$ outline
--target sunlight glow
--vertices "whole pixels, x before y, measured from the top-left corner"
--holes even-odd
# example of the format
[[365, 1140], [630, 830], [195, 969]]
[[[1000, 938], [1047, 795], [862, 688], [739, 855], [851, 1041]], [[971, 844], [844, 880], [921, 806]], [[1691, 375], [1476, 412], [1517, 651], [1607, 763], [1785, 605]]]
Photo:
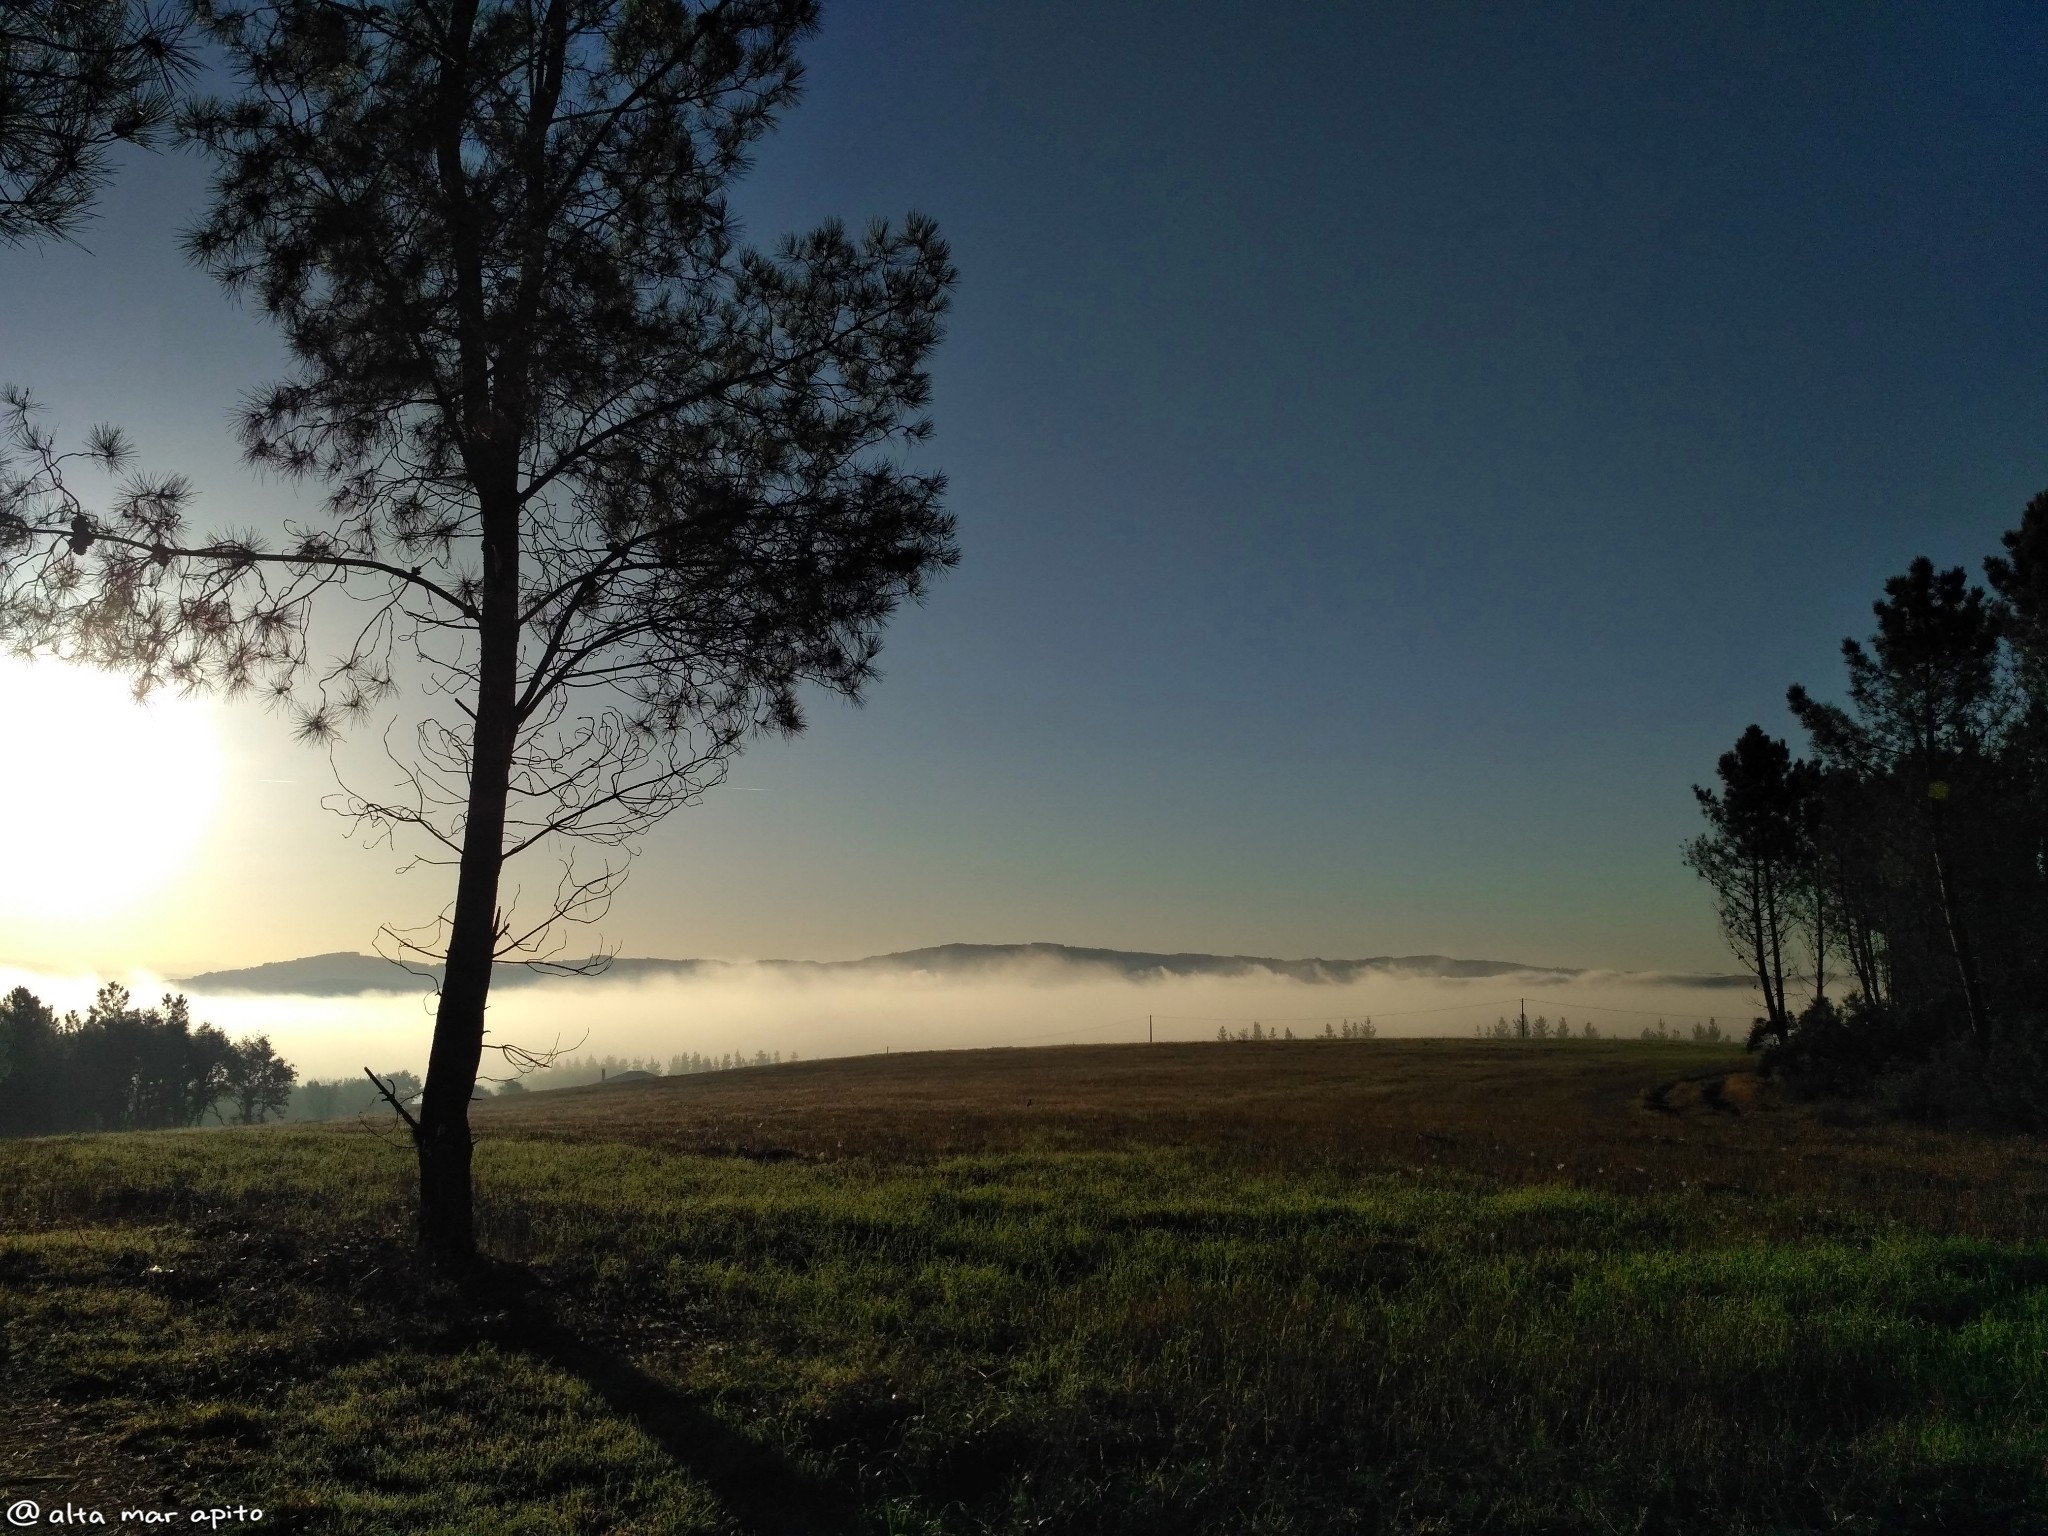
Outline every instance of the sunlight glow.
[[24, 918], [78, 918], [111, 914], [162, 888], [187, 869], [214, 815], [224, 766], [211, 709], [203, 702], [163, 693], [138, 706], [121, 676], [49, 661], [30, 663], [0, 658], [0, 852], [0, 915]]

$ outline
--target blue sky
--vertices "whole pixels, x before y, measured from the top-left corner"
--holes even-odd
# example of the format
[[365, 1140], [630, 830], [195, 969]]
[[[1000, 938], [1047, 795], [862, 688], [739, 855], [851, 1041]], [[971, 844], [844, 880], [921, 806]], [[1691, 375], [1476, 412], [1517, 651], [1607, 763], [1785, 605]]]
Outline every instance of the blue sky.
[[[1918, 554], [1975, 567], [2048, 477], [2048, 295], [2039, 278], [2048, 229], [2048, 13], [2026, 7], [901, 3], [828, 5], [804, 103], [765, 145], [739, 199], [754, 235], [917, 208], [940, 220], [963, 276], [935, 379], [933, 462], [949, 473], [965, 561], [890, 631], [883, 678], [861, 711], [817, 700], [806, 736], [751, 749], [728, 785], [654, 836], [606, 933], [635, 953], [840, 956], [956, 939], [1326, 955], [1432, 951], [1581, 965], [1723, 968], [1707, 902], [1677, 858], [1696, 821], [1688, 789], [1752, 718], [1785, 732], [1784, 685], [1836, 686], [1840, 637], [1864, 632], [1881, 582]], [[9, 290], [0, 374], [33, 385], [67, 419], [126, 422], [151, 461], [191, 471], [217, 518], [268, 519], [281, 497], [235, 465], [224, 414], [277, 367], [274, 343], [175, 257], [175, 235], [203, 188], [196, 161], [134, 164], [77, 250], [0, 253]], [[439, 906], [440, 892], [347, 845], [317, 806], [326, 771], [258, 713], [221, 713], [241, 793], [184, 901], [135, 915], [166, 959], [221, 964], [366, 943], [379, 920]]]

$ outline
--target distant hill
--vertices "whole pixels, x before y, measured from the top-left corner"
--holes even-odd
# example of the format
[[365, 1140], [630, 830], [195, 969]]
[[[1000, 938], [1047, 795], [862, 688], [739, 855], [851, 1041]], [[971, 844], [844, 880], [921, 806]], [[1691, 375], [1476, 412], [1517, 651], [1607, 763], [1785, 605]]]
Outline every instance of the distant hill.
[[382, 992], [428, 991], [438, 981], [437, 968], [398, 966], [378, 956], [349, 952], [334, 952], [173, 979], [179, 985], [201, 992], [242, 992], [278, 995], [337, 996]]
[[[979, 976], [1005, 971], [1048, 977], [1058, 972], [1103, 974], [1138, 981], [1175, 977], [1244, 977], [1264, 974], [1312, 984], [1349, 984], [1378, 977], [1469, 979], [1515, 975], [1553, 984], [1588, 977], [1589, 970], [1431, 955], [1385, 956], [1354, 960], [1300, 959], [1197, 953], [1146, 953], [1042, 943], [1002, 945], [950, 944], [847, 961], [735, 961], [618, 957], [596, 979], [612, 982], [705, 976], [752, 970], [809, 976], [903, 974]], [[177, 984], [203, 994], [236, 993], [324, 996], [425, 992], [439, 983], [439, 966], [399, 965], [376, 955], [339, 952], [176, 978]], [[1749, 986], [1746, 976], [1634, 974], [1633, 981], [1719, 988]], [[492, 984], [498, 988], [554, 979], [565, 985], [590, 980], [517, 966], [500, 966]]]

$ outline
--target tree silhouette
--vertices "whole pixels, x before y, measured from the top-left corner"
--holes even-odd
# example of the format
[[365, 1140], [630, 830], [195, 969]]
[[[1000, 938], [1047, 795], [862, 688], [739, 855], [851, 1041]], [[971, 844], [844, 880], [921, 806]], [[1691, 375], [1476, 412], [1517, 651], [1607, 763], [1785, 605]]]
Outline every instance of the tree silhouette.
[[1805, 777], [1783, 741], [1771, 738], [1753, 723], [1716, 765], [1722, 788], [1718, 792], [1694, 786], [1695, 796], [1711, 829], [1685, 846], [1684, 861], [1712, 887], [1723, 936], [1747, 971], [1756, 979], [1767, 1009], [1763, 1025], [1782, 1040], [1789, 1031], [1785, 951], [1796, 913], [1794, 893], [1798, 884]]
[[182, 44], [186, 23], [182, 6], [145, 9], [121, 0], [9, 0], [0, 7], [0, 243], [65, 237], [75, 231], [110, 172], [109, 151], [117, 143], [148, 144], [159, 141], [171, 119], [174, 86], [191, 68]]
[[[67, 498], [57, 456], [44, 447], [36, 493], [15, 500], [0, 638], [131, 669], [141, 685], [208, 686], [267, 695], [311, 741], [327, 740], [415, 679], [433, 703], [404, 753], [399, 794], [352, 792], [351, 809], [375, 830], [411, 834], [456, 870], [454, 897], [434, 935], [405, 942], [446, 961], [425, 1090], [415, 1121], [422, 1243], [454, 1268], [472, 1256], [469, 1119], [494, 961], [558, 958], [558, 924], [602, 912], [638, 833], [712, 784], [751, 733], [800, 730], [804, 683], [857, 697], [871, 677], [885, 619], [957, 555], [938, 477], [905, 468], [901, 450], [925, 436], [926, 370], [955, 273], [934, 225], [921, 217], [851, 235], [831, 222], [766, 254], [741, 244], [725, 196], [751, 147], [798, 94], [797, 45], [816, 25], [810, 0], [643, 3], [639, 0], [285, 0], [200, 7], [242, 90], [191, 109], [184, 126], [217, 162], [211, 211], [188, 237], [194, 259], [278, 323], [293, 359], [288, 377], [250, 399], [240, 429], [250, 463], [325, 487], [324, 513], [271, 549], [250, 532], [191, 536], [182, 484], [136, 483], [102, 516]], [[567, 836], [617, 850], [595, 873], [571, 863], [537, 911], [500, 889], [506, 859]], [[353, 600], [339, 654], [316, 664], [308, 617], [325, 594]]]
[[259, 1036], [234, 1044], [225, 1067], [224, 1098], [233, 1102], [239, 1124], [260, 1124], [274, 1114], [282, 1116], [289, 1105], [297, 1079], [296, 1070], [277, 1056], [267, 1036]]
[[2048, 490], [2033, 497], [2023, 511], [2020, 524], [2002, 536], [2006, 556], [1986, 558], [1985, 567], [1987, 579], [2004, 604], [2005, 633], [2014, 650], [2023, 682], [2034, 703], [2048, 700]]
[[2004, 617], [1958, 567], [1938, 573], [1924, 556], [1885, 584], [1886, 597], [1872, 606], [1879, 625], [1868, 650], [1852, 638], [1842, 642], [1850, 682], [1848, 708], [1817, 701], [1797, 684], [1788, 693], [1789, 707], [1809, 733], [1823, 762], [1866, 781], [1885, 784], [1913, 810], [1931, 873], [1942, 937], [1961, 992], [1971, 1031], [1980, 1049], [1989, 1043], [1992, 1026], [1975, 938], [1982, 914], [1974, 909], [1983, 860], [1971, 857], [1970, 834], [1983, 821], [1979, 808], [1991, 800], [1997, 750], [2010, 723], [2011, 699], [2002, 687], [1997, 663]]
[[[2048, 601], [2048, 494], [2035, 497], [2005, 542], [2006, 556], [1985, 561], [1995, 598], [1971, 585], [1963, 568], [1940, 570], [1923, 557], [1886, 582], [1870, 640], [1842, 642], [1848, 684], [1843, 702], [1826, 702], [1795, 685], [1786, 698], [1811, 741], [1813, 762], [1800, 765], [1754, 726], [1744, 735], [1755, 763], [1732, 776], [1765, 785], [1758, 804], [1789, 806], [1793, 914], [1815, 957], [1813, 995], [1771, 1062], [1818, 1092], [1855, 1090], [1895, 1073], [1896, 1103], [1939, 1117], [1958, 1115], [2035, 1128], [2048, 1123], [2048, 973], [2040, 936], [2048, 926]], [[1701, 797], [1719, 829], [1745, 820], [1723, 758], [1724, 794]], [[1837, 1006], [1824, 985], [1830, 955], [1846, 964], [1856, 989]], [[1721, 850], [1703, 838], [1693, 848]]]
[[240, 1123], [256, 1124], [285, 1109], [297, 1075], [261, 1036], [237, 1044], [211, 1025], [192, 1025], [187, 999], [167, 995], [158, 1009], [137, 1009], [125, 988], [103, 985], [84, 1019], [69, 1013], [61, 1019], [23, 987], [0, 999], [0, 1137], [70, 1131], [157, 1129], [198, 1125], [209, 1115], [225, 1123], [224, 1104], [231, 1104]]
[[[175, 87], [193, 68], [183, 44], [189, 21], [183, 4], [150, 9], [119, 0], [6, 0], [0, 7], [0, 245], [66, 238], [83, 222], [111, 170], [109, 152], [116, 143], [151, 145], [161, 140], [172, 116]], [[116, 472], [130, 467], [130, 449], [114, 428], [96, 428], [83, 451], [63, 456], [34, 422], [34, 409], [27, 392], [11, 384], [0, 389], [0, 602], [8, 591], [8, 563], [22, 553], [29, 519], [67, 501], [60, 475], [66, 461], [84, 459]], [[0, 606], [0, 642], [7, 641], [4, 606]]]
[[[1986, 576], [2001, 602], [2004, 633], [2013, 656], [2013, 670], [2018, 689], [2007, 761], [2012, 770], [2010, 788], [2025, 814], [2007, 819], [2005, 838], [2036, 871], [2048, 871], [2048, 491], [2032, 497], [2018, 526], [2004, 535], [2005, 556], [1985, 560]], [[2036, 945], [2036, 968], [2042, 966], [2041, 946]]]
[[211, 1025], [191, 1025], [188, 1001], [182, 996], [165, 996], [160, 1009], [138, 1010], [124, 987], [103, 984], [83, 1021], [67, 1017], [64, 1031], [72, 1073], [71, 1093], [87, 1127], [111, 1131], [195, 1125], [229, 1090], [230, 1073], [237, 1049], [224, 1033]]
[[1794, 908], [1814, 959], [1814, 1001], [1825, 999], [1829, 955], [1845, 960], [1859, 996], [1873, 1003], [1888, 1003], [1892, 993], [1892, 940], [1900, 928], [1898, 857], [1886, 820], [1886, 789], [1843, 766], [1807, 765], [1807, 793], [1801, 800], [1802, 879], [1794, 893]]

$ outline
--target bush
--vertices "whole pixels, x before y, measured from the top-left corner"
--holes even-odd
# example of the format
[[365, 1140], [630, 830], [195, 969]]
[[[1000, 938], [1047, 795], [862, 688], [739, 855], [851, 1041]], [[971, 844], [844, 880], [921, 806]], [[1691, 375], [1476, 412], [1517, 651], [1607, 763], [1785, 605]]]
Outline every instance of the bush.
[[1852, 996], [1839, 1006], [1824, 1000], [1811, 1005], [1800, 1016], [1786, 1041], [1765, 1051], [1762, 1069], [1799, 1097], [1870, 1096], [1891, 1113], [1935, 1124], [2011, 1130], [2048, 1129], [2048, 1022], [2038, 1015], [2008, 1014], [1989, 1051], [1977, 1050], [1960, 1010], [1911, 1010]]
[[1783, 1040], [1765, 1048], [1761, 1069], [1765, 1075], [1775, 1077], [1800, 1098], [1866, 1092], [1884, 1068], [1900, 1060], [1903, 1032], [1895, 1009], [1854, 996], [1839, 1007], [1827, 998], [1817, 999], [1801, 1013]]
[[2040, 1017], [2015, 1018], [1987, 1053], [1980, 1053], [1966, 1038], [1956, 1037], [1941, 1042], [1922, 1059], [1902, 1063], [1876, 1081], [1875, 1088], [1880, 1104], [1893, 1115], [1938, 1126], [2000, 1131], [2048, 1132], [2048, 1034]]

